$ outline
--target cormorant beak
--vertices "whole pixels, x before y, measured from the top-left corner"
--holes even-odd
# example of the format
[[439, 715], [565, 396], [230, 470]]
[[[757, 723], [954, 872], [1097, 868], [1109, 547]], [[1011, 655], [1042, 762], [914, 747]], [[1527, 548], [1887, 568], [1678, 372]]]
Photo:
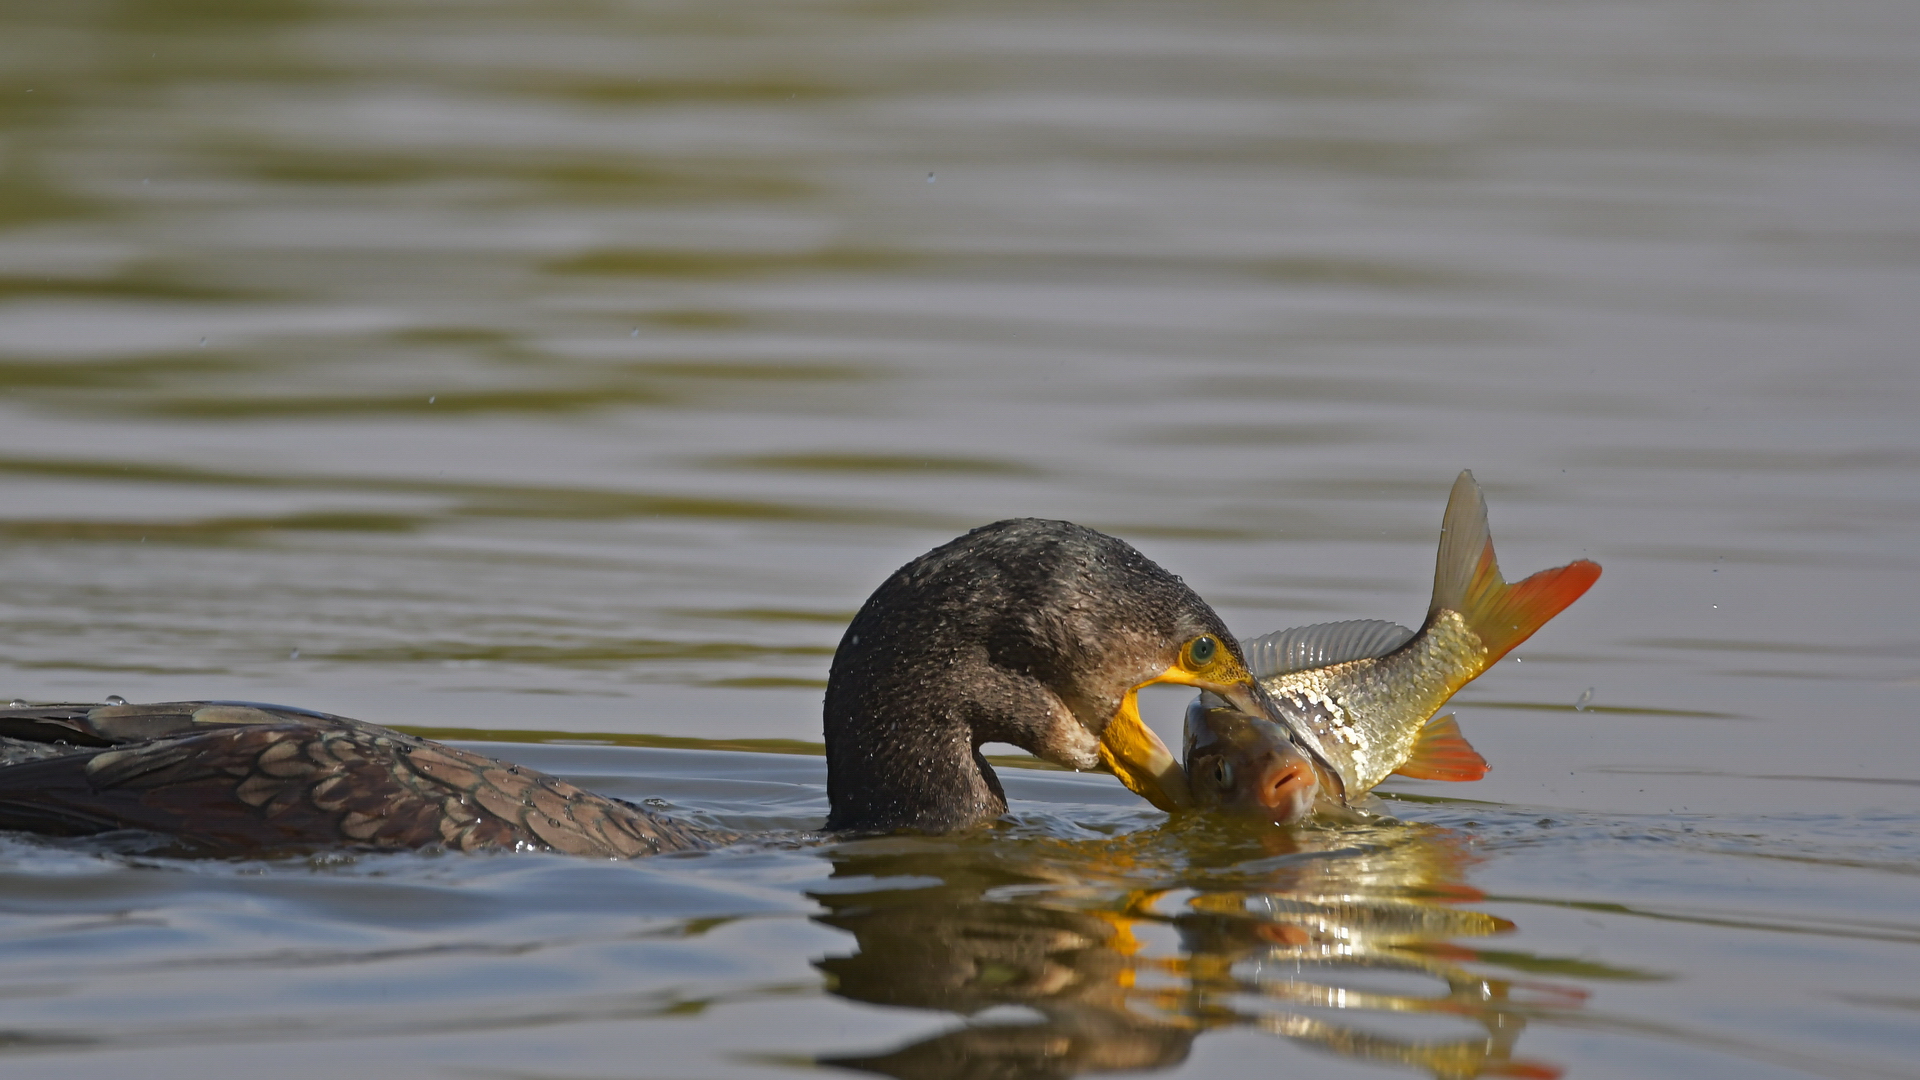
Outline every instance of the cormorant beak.
[[[1102, 734], [1098, 748], [1101, 762], [1129, 788], [1162, 810], [1170, 812], [1194, 806], [1183, 765], [1140, 717], [1137, 700], [1138, 686], [1126, 692], [1118, 709]], [[1167, 680], [1156, 678], [1140, 686]]]
[[1271, 718], [1285, 726], [1268, 696], [1247, 671], [1236, 662], [1226, 660], [1198, 673], [1177, 664], [1128, 691], [1100, 739], [1099, 750], [1101, 760], [1126, 786], [1162, 810], [1171, 812], [1195, 806], [1182, 762], [1174, 756], [1161, 739], [1140, 719], [1137, 700], [1139, 689], [1156, 684], [1184, 685], [1217, 695], [1247, 714]]

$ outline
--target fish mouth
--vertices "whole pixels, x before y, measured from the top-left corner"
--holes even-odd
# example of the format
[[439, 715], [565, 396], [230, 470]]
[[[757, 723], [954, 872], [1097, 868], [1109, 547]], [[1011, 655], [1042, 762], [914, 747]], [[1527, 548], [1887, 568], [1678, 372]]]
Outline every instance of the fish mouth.
[[[1290, 825], [1309, 818], [1318, 807], [1321, 791], [1328, 786], [1320, 769], [1291, 736], [1288, 729], [1265, 718], [1222, 704], [1215, 695], [1205, 694], [1190, 704], [1186, 714], [1186, 761], [1197, 804], [1207, 800], [1206, 762], [1214, 762], [1214, 776], [1221, 789], [1219, 805], [1222, 810], [1257, 817], [1277, 825]], [[1235, 787], [1234, 774], [1219, 771], [1236, 766], [1244, 771], [1242, 783]]]
[[1312, 813], [1321, 785], [1317, 771], [1304, 754], [1289, 755], [1270, 752], [1253, 790], [1254, 799], [1265, 809], [1270, 820], [1276, 824], [1285, 825], [1302, 820]]
[[1286, 733], [1293, 745], [1303, 756], [1315, 774], [1319, 788], [1342, 806], [1348, 806], [1346, 779], [1321, 746], [1310, 725], [1286, 712], [1274, 697], [1255, 682], [1251, 691], [1258, 704], [1258, 708], [1249, 708], [1228, 695], [1220, 695], [1242, 710], [1270, 720]]
[[1344, 783], [1316, 747], [1302, 743], [1296, 727], [1254, 678], [1236, 663], [1223, 672], [1217, 669], [1204, 675], [1180, 666], [1171, 667], [1127, 691], [1099, 741], [1099, 760], [1127, 786], [1164, 812], [1192, 809], [1196, 805], [1182, 763], [1139, 716], [1137, 697], [1139, 690], [1154, 684], [1185, 685], [1216, 696], [1243, 712], [1270, 720], [1287, 732], [1308, 762], [1317, 789], [1334, 790], [1344, 804]]
[[1232, 686], [1225, 689], [1197, 684], [1204, 696], [1194, 704], [1201, 709], [1229, 706], [1243, 713], [1272, 722], [1283, 733], [1311, 770], [1318, 791], [1342, 807], [1348, 806], [1346, 779], [1321, 746], [1310, 725], [1298, 717], [1290, 716], [1277, 700], [1253, 679], [1249, 687]]

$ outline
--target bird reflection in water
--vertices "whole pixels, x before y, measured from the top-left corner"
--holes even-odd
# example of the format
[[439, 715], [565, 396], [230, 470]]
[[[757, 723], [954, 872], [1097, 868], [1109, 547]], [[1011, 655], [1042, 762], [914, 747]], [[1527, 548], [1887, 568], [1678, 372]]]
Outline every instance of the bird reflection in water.
[[821, 1064], [917, 1080], [1067, 1076], [1173, 1067], [1186, 1059], [1195, 1039], [1212, 1028], [1251, 1027], [1348, 1057], [1425, 1072], [1441, 1080], [1483, 1076], [1556, 1077], [1559, 1068], [1515, 1056], [1526, 1015], [1579, 1008], [1586, 994], [1573, 987], [1487, 976], [1466, 969], [1477, 953], [1457, 941], [1511, 931], [1511, 922], [1461, 907], [1482, 895], [1463, 882], [1470, 858], [1462, 836], [1449, 830], [1390, 822], [1294, 833], [1251, 829], [1223, 838], [1216, 818], [1203, 829], [1179, 825], [1110, 841], [994, 838], [990, 843], [897, 837], [849, 843], [833, 853], [837, 888], [813, 894], [826, 909], [816, 920], [854, 935], [856, 950], [817, 961], [835, 994], [861, 1002], [958, 1014], [966, 1022], [944, 1033], [887, 1050], [822, 1057]]

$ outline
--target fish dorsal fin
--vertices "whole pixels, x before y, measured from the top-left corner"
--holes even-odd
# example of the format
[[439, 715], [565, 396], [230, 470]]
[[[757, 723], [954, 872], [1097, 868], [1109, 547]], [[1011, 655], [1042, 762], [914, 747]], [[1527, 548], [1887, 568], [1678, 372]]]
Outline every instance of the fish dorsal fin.
[[1465, 739], [1453, 715], [1447, 714], [1429, 720], [1416, 740], [1411, 757], [1394, 772], [1409, 778], [1445, 781], [1471, 781], [1483, 778], [1488, 771], [1488, 763]]
[[1383, 655], [1403, 645], [1415, 635], [1413, 630], [1384, 620], [1354, 620], [1313, 625], [1284, 630], [1241, 642], [1250, 671], [1256, 678], [1266, 678], [1297, 671]]

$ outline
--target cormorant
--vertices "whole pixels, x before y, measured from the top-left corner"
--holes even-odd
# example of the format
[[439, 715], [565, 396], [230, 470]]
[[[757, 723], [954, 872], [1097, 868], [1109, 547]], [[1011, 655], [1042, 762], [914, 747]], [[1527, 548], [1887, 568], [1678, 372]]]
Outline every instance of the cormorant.
[[[913, 560], [886, 579], [854, 617], [834, 656], [823, 708], [831, 830], [949, 832], [995, 818], [1007, 809], [999, 781], [978, 750], [985, 742], [1010, 742], [1047, 761], [1076, 769], [1105, 768], [1163, 810], [1192, 805], [1180, 764], [1139, 717], [1135, 693], [1151, 683], [1174, 683], [1212, 692], [1246, 712], [1278, 717], [1219, 616], [1185, 584], [1121, 540], [1068, 522], [1017, 518], [982, 527]], [[0, 777], [0, 828], [70, 836], [133, 828], [166, 835], [207, 854], [242, 854], [298, 848], [548, 849], [602, 857], [627, 857], [723, 844], [735, 837], [584, 791], [555, 777], [361, 721], [270, 704], [200, 701], [156, 704], [48, 705], [0, 710]]]

